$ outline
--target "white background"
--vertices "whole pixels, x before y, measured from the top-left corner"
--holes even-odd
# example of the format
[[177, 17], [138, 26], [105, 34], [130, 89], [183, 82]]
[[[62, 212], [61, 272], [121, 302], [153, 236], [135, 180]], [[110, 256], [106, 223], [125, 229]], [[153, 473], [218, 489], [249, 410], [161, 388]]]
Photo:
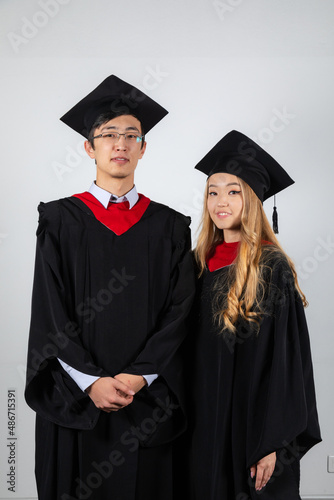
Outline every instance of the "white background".
[[[115, 1], [105, 0], [0, 0], [1, 44], [1, 168], [0, 263], [1, 267], [0, 480], [0, 498], [28, 498], [36, 496], [33, 471], [34, 435], [34, 415], [23, 401], [24, 376], [37, 221], [36, 204], [87, 190], [94, 177], [94, 163], [83, 155], [81, 137], [59, 121], [59, 117], [109, 75], [114, 74], [139, 87], [169, 110], [170, 114], [147, 135], [148, 149], [138, 166], [136, 182], [139, 191], [191, 216], [194, 235], [199, 221], [205, 177], [192, 168], [216, 142], [231, 129], [237, 129], [255, 139], [282, 164], [297, 183], [278, 196], [280, 241], [298, 267], [301, 285], [310, 303], [306, 312], [310, 329], [320, 421], [323, 439], [302, 461], [302, 492], [304, 497], [334, 497], [334, 474], [327, 473], [327, 455], [334, 455], [333, 400], [334, 361], [333, 306], [334, 229], [333, 222], [334, 3], [330, 0], [168, 0]], [[7, 461], [6, 449], [7, 389], [15, 387], [18, 393], [18, 471], [17, 492], [8, 494], [6, 485]], [[271, 217], [272, 200], [264, 204]]]

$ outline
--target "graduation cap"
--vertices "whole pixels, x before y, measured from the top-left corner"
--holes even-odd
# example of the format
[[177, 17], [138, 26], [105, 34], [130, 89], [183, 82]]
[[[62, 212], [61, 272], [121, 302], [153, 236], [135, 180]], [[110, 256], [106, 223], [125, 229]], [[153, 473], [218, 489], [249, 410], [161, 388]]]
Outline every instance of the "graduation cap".
[[[238, 131], [233, 130], [223, 137], [204, 157], [194, 168], [201, 171], [209, 177], [216, 173], [229, 173], [240, 178], [248, 184], [262, 202], [268, 198], [276, 194], [294, 183], [294, 182], [287, 173], [276, 160], [251, 139]], [[277, 209], [274, 205], [273, 223], [274, 231], [278, 234], [277, 219]]]
[[93, 125], [100, 114], [110, 111], [119, 114], [130, 114], [136, 116], [141, 123], [145, 134], [156, 125], [162, 118], [168, 114], [168, 111], [138, 89], [114, 75], [107, 77], [107, 78], [91, 92], [59, 119], [64, 123], [82, 135], [87, 138]]

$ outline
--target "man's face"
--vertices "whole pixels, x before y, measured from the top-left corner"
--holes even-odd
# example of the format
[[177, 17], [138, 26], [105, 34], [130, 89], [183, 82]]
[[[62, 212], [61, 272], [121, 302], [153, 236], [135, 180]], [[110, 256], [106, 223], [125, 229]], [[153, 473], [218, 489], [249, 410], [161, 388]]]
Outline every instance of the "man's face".
[[[135, 170], [139, 159], [143, 157], [146, 147], [146, 142], [142, 147], [142, 142], [137, 142], [133, 143], [125, 139], [124, 135], [121, 135], [118, 140], [114, 141], [101, 137], [94, 139], [94, 149], [88, 141], [84, 142], [86, 151], [90, 157], [96, 160], [97, 172], [97, 181], [100, 186], [112, 179], [122, 179], [129, 178], [129, 180], [133, 179]], [[116, 132], [121, 134], [133, 132], [135, 134], [141, 135], [141, 126], [139, 120], [133, 116], [129, 115], [122, 115], [111, 120], [97, 128], [94, 133], [95, 137], [101, 134], [106, 134]]]

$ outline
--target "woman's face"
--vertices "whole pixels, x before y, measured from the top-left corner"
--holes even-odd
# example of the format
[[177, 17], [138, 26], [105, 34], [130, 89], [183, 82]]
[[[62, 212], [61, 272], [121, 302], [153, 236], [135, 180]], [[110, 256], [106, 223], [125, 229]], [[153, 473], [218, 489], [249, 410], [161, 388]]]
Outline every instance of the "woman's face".
[[227, 242], [240, 241], [241, 218], [243, 205], [243, 201], [239, 179], [234, 175], [226, 173], [217, 173], [210, 176], [208, 183], [208, 188], [207, 207], [211, 218], [215, 225], [224, 232], [224, 240]]

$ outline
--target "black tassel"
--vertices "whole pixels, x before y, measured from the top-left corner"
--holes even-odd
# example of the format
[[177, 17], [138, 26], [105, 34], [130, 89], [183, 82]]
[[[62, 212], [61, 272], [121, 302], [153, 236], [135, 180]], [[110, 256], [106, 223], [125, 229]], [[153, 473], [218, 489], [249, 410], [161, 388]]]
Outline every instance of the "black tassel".
[[276, 206], [276, 196], [274, 196], [274, 203], [272, 219], [273, 223], [273, 230], [275, 234], [277, 234], [279, 233], [278, 228], [278, 214]]

